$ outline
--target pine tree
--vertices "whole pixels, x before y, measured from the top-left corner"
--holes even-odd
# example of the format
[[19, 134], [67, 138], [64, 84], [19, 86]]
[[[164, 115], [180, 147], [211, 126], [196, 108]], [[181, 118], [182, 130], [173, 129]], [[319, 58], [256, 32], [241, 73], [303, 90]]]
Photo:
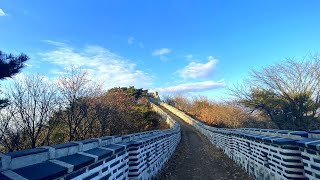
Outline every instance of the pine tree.
[[[23, 54], [17, 55], [19, 56], [15, 56], [12, 54], [6, 54], [1, 51], [0, 52], [0, 80], [2, 80], [6, 78], [10, 78], [21, 71], [21, 69], [26, 65], [24, 64], [29, 58], [27, 55]], [[4, 107], [7, 105], [8, 101], [5, 99], [0, 99], [0, 108]]]

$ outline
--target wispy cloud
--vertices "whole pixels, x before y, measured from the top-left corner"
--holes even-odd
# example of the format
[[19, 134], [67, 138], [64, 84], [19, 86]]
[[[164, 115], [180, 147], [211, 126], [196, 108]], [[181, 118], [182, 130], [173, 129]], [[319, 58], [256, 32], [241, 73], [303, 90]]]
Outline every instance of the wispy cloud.
[[[191, 62], [185, 67], [181, 70], [178, 70], [177, 72], [181, 77], [185, 79], [192, 78], [205, 78], [211, 75], [218, 61], [211, 56], [208, 57], [208, 62], [206, 63], [198, 63], [193, 61]], [[189, 55], [189, 58], [192, 58], [192, 56], [190, 57]]]
[[6, 16], [6, 14], [0, 7], [0, 16]]
[[63, 47], [61, 46], [67, 46], [69, 45], [63, 42], [50, 40], [42, 40], [42, 41], [47, 43], [51, 45]]
[[135, 39], [134, 37], [129, 37], [128, 40], [128, 44], [130, 45], [134, 43]]
[[153, 51], [152, 55], [155, 56], [163, 56], [168, 54], [172, 52], [171, 51], [169, 48], [160, 48], [162, 49], [158, 49], [154, 51]]
[[163, 93], [168, 93], [172, 94], [183, 93], [196, 92], [200, 92], [214, 89], [221, 88], [225, 86], [224, 80], [221, 80], [216, 82], [214, 81], [205, 81], [201, 82], [185, 83], [174, 86], [172, 86], [161, 88], [156, 88], [155, 90], [160, 92]]
[[143, 88], [147, 88], [151, 86], [153, 77], [147, 73], [141, 70], [137, 69], [136, 65], [129, 60], [122, 57], [114, 53], [107, 49], [100, 46], [87, 46], [80, 49], [76, 49], [71, 46], [67, 44], [53, 41], [49, 41], [47, 42], [55, 46], [53, 50], [40, 54], [41, 57], [48, 62], [49, 62], [58, 66], [58, 68], [56, 68], [51, 71], [55, 74], [59, 74], [62, 70], [73, 65], [79, 66], [83, 69], [87, 70], [89, 74], [94, 80], [98, 80], [104, 83], [105, 88], [109, 88], [117, 86], [134, 86]]

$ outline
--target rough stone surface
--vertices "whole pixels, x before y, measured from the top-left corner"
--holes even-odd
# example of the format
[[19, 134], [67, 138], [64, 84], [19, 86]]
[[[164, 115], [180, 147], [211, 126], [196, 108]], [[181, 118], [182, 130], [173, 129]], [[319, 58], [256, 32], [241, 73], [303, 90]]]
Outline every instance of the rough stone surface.
[[169, 114], [172, 118], [180, 123], [182, 136], [181, 141], [173, 155], [165, 166], [155, 178], [156, 180], [175, 179], [204, 179], [227, 180], [232, 179], [237, 180], [239, 179], [244, 180], [248, 180], [252, 179], [246, 172], [237, 165], [230, 159], [219, 149], [215, 147], [211, 144], [209, 140], [195, 129], [173, 114], [166, 109], [162, 108], [165, 112]]

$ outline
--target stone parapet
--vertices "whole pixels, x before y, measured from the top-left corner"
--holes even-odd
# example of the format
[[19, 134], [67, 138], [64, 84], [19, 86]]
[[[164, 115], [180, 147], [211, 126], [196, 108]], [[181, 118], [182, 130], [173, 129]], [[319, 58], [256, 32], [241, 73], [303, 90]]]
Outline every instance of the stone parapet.
[[151, 179], [163, 167], [165, 162], [169, 159], [180, 141], [180, 125], [164, 112], [157, 106], [157, 105], [152, 104], [153, 110], [160, 114], [163, 121], [169, 124], [171, 129], [150, 131], [120, 136], [110, 136], [79, 141], [75, 141], [51, 146], [46, 146], [22, 151], [12, 152], [4, 154], [0, 154], [0, 179], [28, 180], [49, 179], [117, 179]]
[[271, 129], [242, 128], [238, 129], [217, 128], [206, 125], [192, 118], [176, 108], [165, 103], [159, 103], [164, 107], [194, 127], [208, 138], [212, 144], [223, 150], [228, 157], [232, 159], [256, 179], [280, 179], [320, 179], [320, 130], [313, 131], [309, 132], [301, 131], [279, 130]]

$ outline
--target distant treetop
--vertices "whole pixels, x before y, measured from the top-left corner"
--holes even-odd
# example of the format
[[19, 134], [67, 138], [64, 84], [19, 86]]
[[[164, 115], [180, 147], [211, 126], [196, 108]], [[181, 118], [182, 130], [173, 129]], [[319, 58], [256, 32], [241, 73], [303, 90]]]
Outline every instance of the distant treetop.
[[131, 87], [115, 87], [113, 88], [108, 90], [108, 92], [116, 92], [121, 91], [129, 95], [130, 96], [132, 96], [136, 98], [136, 99], [140, 99], [139, 98], [147, 95], [148, 91], [149, 90], [144, 90], [141, 88], [137, 89], [133, 86], [129, 86]]

